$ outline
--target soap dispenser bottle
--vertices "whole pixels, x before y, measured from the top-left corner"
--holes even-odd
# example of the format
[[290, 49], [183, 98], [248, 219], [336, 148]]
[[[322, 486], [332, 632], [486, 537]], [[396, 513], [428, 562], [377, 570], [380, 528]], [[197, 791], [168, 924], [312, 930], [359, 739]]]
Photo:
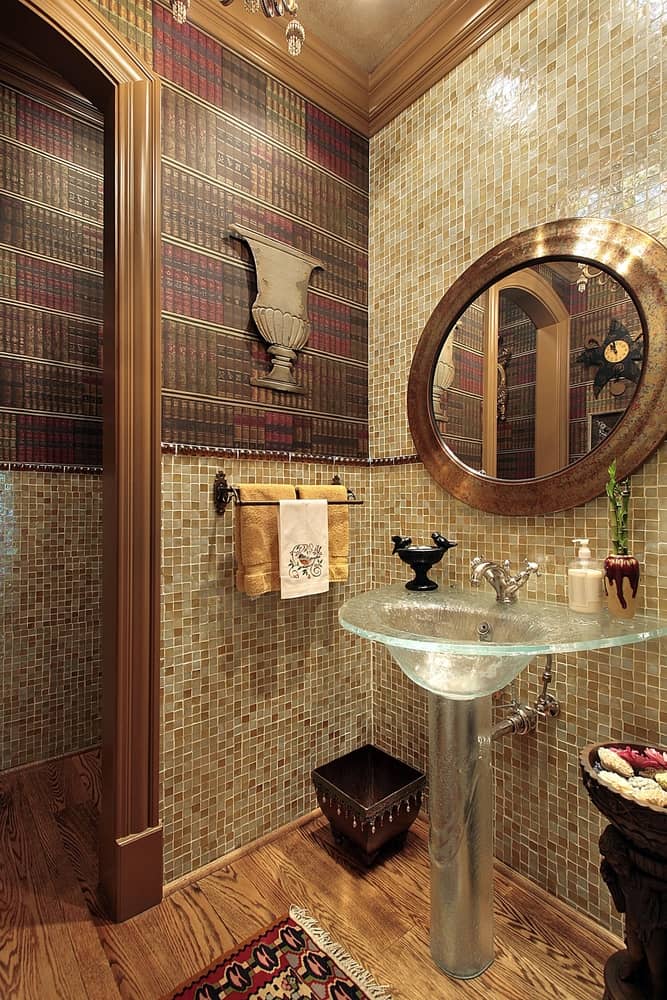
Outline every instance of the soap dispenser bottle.
[[603, 569], [593, 561], [589, 544], [589, 538], [573, 539], [576, 557], [570, 564], [568, 568], [568, 606], [575, 611], [585, 613], [597, 613], [602, 610], [604, 598], [603, 591]]

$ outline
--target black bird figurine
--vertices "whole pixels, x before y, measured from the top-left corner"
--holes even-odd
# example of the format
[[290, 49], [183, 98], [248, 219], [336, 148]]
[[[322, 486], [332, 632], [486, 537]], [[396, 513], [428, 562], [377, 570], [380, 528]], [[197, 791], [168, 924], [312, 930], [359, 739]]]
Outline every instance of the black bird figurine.
[[436, 546], [446, 551], [453, 547], [457, 546], [457, 542], [450, 541], [441, 534], [437, 532], [432, 532], [431, 537]]
[[394, 543], [394, 547], [392, 551], [392, 554], [396, 553], [398, 550], [403, 549], [412, 544], [412, 538], [405, 536], [395, 535], [390, 537]]
[[394, 544], [393, 553], [397, 554], [402, 561], [411, 567], [415, 575], [414, 579], [405, 584], [406, 589], [414, 591], [428, 591], [437, 589], [437, 583], [428, 577], [428, 571], [441, 560], [447, 550], [456, 546], [457, 542], [452, 542], [437, 532], [432, 532], [431, 538], [435, 544], [434, 546], [424, 545], [413, 545], [411, 538], [399, 535], [390, 536]]

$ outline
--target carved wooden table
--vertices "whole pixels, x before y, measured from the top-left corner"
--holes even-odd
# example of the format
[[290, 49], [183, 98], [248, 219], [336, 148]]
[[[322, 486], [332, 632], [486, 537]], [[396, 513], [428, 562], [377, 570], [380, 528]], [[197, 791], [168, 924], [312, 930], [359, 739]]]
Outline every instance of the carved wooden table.
[[605, 986], [604, 1000], [667, 1000], [667, 810], [638, 804], [617, 794], [597, 781], [593, 766], [599, 745], [590, 745], [583, 750], [580, 759], [583, 782], [593, 803], [611, 822], [600, 837], [601, 874], [610, 891], [616, 909], [625, 916], [625, 948], [613, 954], [606, 963], [604, 972]]

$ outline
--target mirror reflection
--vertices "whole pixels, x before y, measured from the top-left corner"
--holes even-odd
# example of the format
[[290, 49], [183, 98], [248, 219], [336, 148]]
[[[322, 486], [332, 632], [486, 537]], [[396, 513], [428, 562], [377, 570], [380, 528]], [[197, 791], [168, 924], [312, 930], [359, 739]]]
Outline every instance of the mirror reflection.
[[609, 435], [633, 398], [642, 369], [644, 346], [642, 320], [629, 293], [608, 271], [587, 262], [568, 259], [542, 261], [504, 276], [470, 302], [448, 333], [438, 355], [431, 389], [433, 417], [441, 440], [467, 467], [500, 480], [530, 479], [555, 473], [582, 458]]

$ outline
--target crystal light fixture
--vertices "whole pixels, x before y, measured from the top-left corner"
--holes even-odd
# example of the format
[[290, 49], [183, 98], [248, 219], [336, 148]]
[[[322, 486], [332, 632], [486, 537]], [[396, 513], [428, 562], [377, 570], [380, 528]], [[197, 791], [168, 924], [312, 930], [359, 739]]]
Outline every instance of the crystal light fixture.
[[293, 17], [288, 24], [285, 32], [287, 43], [288, 53], [293, 56], [297, 56], [300, 54], [303, 42], [305, 39], [305, 32], [303, 26], [297, 18]]
[[[300, 54], [305, 37], [304, 28], [296, 16], [298, 9], [297, 0], [243, 0], [244, 8], [251, 13], [257, 13], [261, 10], [266, 18], [281, 17], [286, 14], [291, 16], [285, 32], [289, 54], [296, 57]], [[171, 9], [174, 20], [181, 24], [185, 22], [190, 4], [190, 0], [171, 0]], [[220, 0], [221, 6], [229, 6], [234, 0]]]

